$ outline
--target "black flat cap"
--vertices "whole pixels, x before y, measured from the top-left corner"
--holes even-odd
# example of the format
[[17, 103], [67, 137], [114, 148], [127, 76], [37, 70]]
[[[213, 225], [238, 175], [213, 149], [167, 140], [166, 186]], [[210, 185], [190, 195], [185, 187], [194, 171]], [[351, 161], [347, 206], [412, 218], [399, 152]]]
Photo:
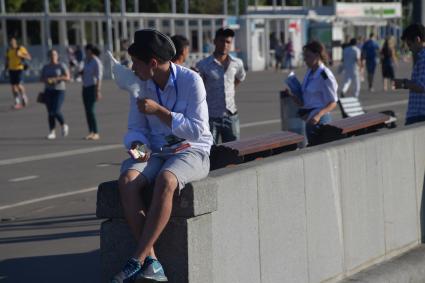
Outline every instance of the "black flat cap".
[[235, 36], [235, 32], [232, 29], [228, 28], [221, 28], [217, 30], [215, 34], [215, 38], [222, 36], [227, 37], [233, 37]]
[[143, 29], [135, 32], [134, 37], [134, 41], [128, 49], [128, 53], [132, 56], [144, 61], [148, 61], [153, 57], [157, 58], [163, 61], [169, 61], [175, 56], [176, 50], [174, 45], [171, 39], [166, 35], [156, 30], [152, 29]]

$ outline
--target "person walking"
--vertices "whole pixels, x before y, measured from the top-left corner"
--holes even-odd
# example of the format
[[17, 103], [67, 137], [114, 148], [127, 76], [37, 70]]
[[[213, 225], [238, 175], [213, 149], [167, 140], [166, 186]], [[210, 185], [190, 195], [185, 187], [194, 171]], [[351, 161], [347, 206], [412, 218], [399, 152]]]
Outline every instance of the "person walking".
[[101, 84], [103, 73], [103, 66], [99, 58], [100, 52], [98, 48], [91, 44], [87, 44], [85, 48], [86, 53], [86, 57], [82, 74], [83, 89], [82, 94], [86, 117], [88, 126], [89, 134], [84, 138], [87, 140], [98, 140], [100, 137], [98, 131], [98, 127], [96, 118], [95, 113], [95, 105], [97, 101], [101, 99]]
[[295, 57], [295, 53], [292, 40], [290, 39], [289, 39], [285, 46], [284, 51], [284, 64], [283, 69], [291, 71], [293, 68], [293, 58]]
[[370, 92], [374, 92], [373, 85], [373, 81], [378, 59], [379, 47], [378, 43], [374, 40], [375, 36], [374, 33], [371, 33], [368, 40], [363, 44], [362, 51], [362, 58], [365, 63], [367, 73], [368, 87]]
[[9, 48], [7, 49], [5, 61], [5, 69], [8, 70], [11, 87], [14, 100], [13, 109], [18, 110], [28, 105], [29, 100], [28, 99], [25, 88], [23, 84], [23, 72], [28, 66], [25, 60], [31, 60], [31, 56], [27, 49], [23, 46], [18, 44], [16, 38], [12, 37], [9, 42]]
[[276, 52], [274, 53], [275, 59], [275, 69], [276, 73], [280, 68], [283, 68], [283, 58], [285, 53], [284, 52], [284, 46], [281, 40], [277, 40], [274, 50]]
[[[209, 155], [212, 139], [208, 124], [208, 111], [205, 88], [201, 78], [196, 72], [171, 62], [176, 52], [173, 42], [170, 38], [157, 30], [143, 29], [134, 33], [134, 42], [128, 50], [132, 58], [134, 74], [138, 77], [139, 96], [130, 95], [130, 109], [128, 121], [128, 131], [124, 139], [125, 145], [133, 157], [123, 162], [119, 182], [119, 191], [125, 218], [138, 245], [132, 255], [119, 273], [115, 275], [111, 282], [115, 283], [128, 282], [167, 282], [167, 277], [163, 268], [155, 254], [154, 245], [166, 226], [170, 218], [173, 204], [173, 196], [185, 188], [185, 184], [204, 178], [208, 175], [210, 164]], [[153, 191], [152, 201], [146, 198], [146, 193], [151, 187]], [[147, 209], [146, 202], [150, 203]], [[125, 85], [121, 88], [126, 89]]]
[[397, 65], [397, 59], [395, 47], [395, 42], [393, 36], [388, 36], [390, 37], [387, 37], [384, 43], [380, 53], [381, 57], [382, 70], [383, 82], [383, 87], [384, 91], [387, 91], [389, 86], [390, 86], [392, 80], [395, 78], [394, 65]]
[[353, 37], [349, 42], [348, 46], [343, 49], [343, 60], [342, 64], [343, 68], [344, 76], [343, 84], [341, 92], [341, 96], [344, 97], [347, 93], [350, 87], [352, 82], [354, 87], [353, 91], [353, 95], [358, 98], [360, 94], [360, 79], [361, 57], [361, 52], [357, 45], [357, 40]]
[[404, 89], [409, 90], [409, 97], [405, 125], [408, 125], [420, 122], [425, 121], [425, 27], [421, 24], [410, 24], [403, 32], [401, 38], [407, 45], [410, 50], [412, 51], [414, 59], [414, 65], [410, 80], [406, 78], [402, 79], [394, 79], [394, 89]]
[[327, 55], [325, 47], [319, 41], [312, 41], [303, 47], [303, 57], [308, 69], [302, 84], [302, 101], [287, 89], [284, 90], [285, 94], [291, 96], [297, 104], [301, 107], [298, 114], [302, 119], [306, 121], [306, 132], [308, 144], [313, 145], [316, 143], [317, 132], [321, 125], [329, 123], [332, 119], [330, 113], [336, 106], [338, 99], [337, 93], [338, 85], [336, 80], [332, 72], [327, 66]]
[[196, 66], [200, 74], [204, 81], [207, 93], [207, 98], [209, 117], [209, 123], [215, 144], [218, 144], [220, 138], [223, 143], [240, 139], [240, 125], [239, 118], [235, 101], [235, 89], [246, 76], [242, 60], [234, 57], [229, 54], [235, 34], [233, 30], [221, 28], [216, 31], [214, 42], [215, 46], [215, 52], [208, 57], [198, 62]]
[[65, 122], [64, 116], [61, 111], [61, 108], [65, 98], [65, 92], [66, 88], [65, 83], [70, 80], [70, 75], [67, 66], [63, 63], [59, 62], [59, 56], [57, 50], [51, 49], [48, 53], [48, 57], [50, 58], [50, 62], [43, 66], [41, 73], [41, 81], [45, 83], [45, 103], [48, 114], [49, 133], [46, 138], [51, 140], [56, 138], [55, 125], [56, 120], [60, 123], [62, 135], [65, 137], [69, 135], [69, 126]]

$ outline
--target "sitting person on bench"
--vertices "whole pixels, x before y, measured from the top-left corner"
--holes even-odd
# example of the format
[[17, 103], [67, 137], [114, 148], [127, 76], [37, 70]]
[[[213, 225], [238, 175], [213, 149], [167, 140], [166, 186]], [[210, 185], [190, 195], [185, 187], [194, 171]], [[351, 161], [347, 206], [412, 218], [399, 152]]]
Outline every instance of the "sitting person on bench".
[[[112, 282], [132, 282], [139, 279], [151, 282], [167, 282], [167, 277], [154, 252], [154, 245], [170, 218], [175, 190], [181, 191], [187, 183], [204, 178], [208, 175], [210, 165], [209, 156], [210, 148], [213, 142], [209, 127], [205, 88], [201, 77], [195, 72], [171, 62], [176, 52], [174, 45], [169, 37], [153, 29], [143, 29], [135, 32], [133, 44], [129, 47], [128, 51], [132, 58], [134, 74], [140, 79], [138, 97], [130, 96], [130, 109], [128, 123], [128, 131], [124, 139], [125, 144], [132, 158], [125, 160], [122, 165], [119, 181], [119, 190], [125, 216], [131, 231], [137, 242], [137, 248], [119, 273], [113, 278]], [[153, 186], [153, 196], [148, 210], [144, 205], [142, 192]]]
[[320, 125], [331, 122], [331, 117], [330, 112], [336, 107], [338, 99], [337, 92], [338, 84], [332, 72], [327, 66], [327, 57], [325, 48], [319, 41], [313, 41], [303, 47], [303, 54], [304, 60], [308, 68], [309, 68], [304, 78], [301, 89], [302, 91], [302, 101], [287, 89], [285, 90], [286, 94], [292, 96], [296, 103], [301, 106], [299, 112], [299, 116], [306, 121], [306, 129], [307, 141], [311, 143], [311, 142], [317, 134], [317, 131]]

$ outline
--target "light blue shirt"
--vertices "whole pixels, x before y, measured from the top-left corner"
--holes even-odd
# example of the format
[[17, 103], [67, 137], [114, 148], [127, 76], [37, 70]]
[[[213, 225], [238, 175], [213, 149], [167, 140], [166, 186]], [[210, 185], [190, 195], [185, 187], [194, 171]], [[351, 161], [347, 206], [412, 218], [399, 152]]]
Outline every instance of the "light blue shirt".
[[[171, 73], [163, 91], [158, 89], [164, 107], [171, 111], [172, 119], [171, 129], [155, 115], [150, 115], [140, 112], [137, 107], [137, 99], [134, 95], [130, 95], [130, 107], [128, 121], [128, 131], [124, 138], [124, 143], [126, 148], [130, 148], [132, 142], [139, 141], [147, 145], [155, 152], [167, 144], [165, 137], [171, 134], [184, 139], [190, 144], [192, 148], [200, 149], [208, 153], [213, 142], [208, 123], [208, 108], [206, 100], [206, 91], [201, 77], [196, 73], [184, 67], [170, 63], [175, 75], [175, 84]], [[157, 94], [157, 89], [154, 81], [151, 79], [146, 81], [138, 80], [140, 87], [138, 91], [139, 97], [149, 98], [160, 104]]]
[[337, 102], [338, 100], [337, 92], [338, 86], [337, 82], [333, 74], [330, 69], [326, 67], [322, 62], [313, 74], [309, 68], [305, 76], [302, 84], [302, 88], [303, 98], [304, 104], [302, 108], [307, 109], [313, 109], [306, 120], [308, 121], [318, 113], [324, 108], [332, 102]]
[[101, 81], [103, 76], [103, 66], [99, 58], [97, 57], [92, 58], [94, 59], [86, 59], [84, 66], [82, 78], [83, 86], [86, 87], [92, 86], [97, 84], [97, 82]]

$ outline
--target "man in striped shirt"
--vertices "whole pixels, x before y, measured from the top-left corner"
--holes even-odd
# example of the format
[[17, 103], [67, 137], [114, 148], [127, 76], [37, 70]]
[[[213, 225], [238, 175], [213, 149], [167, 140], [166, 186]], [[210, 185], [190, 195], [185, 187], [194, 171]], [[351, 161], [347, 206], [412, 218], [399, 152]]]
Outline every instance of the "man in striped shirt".
[[403, 32], [401, 39], [406, 42], [406, 43], [413, 54], [414, 60], [414, 64], [411, 79], [394, 79], [394, 87], [397, 89], [409, 89], [409, 98], [405, 125], [409, 125], [418, 122], [425, 121], [425, 27], [420, 24], [412, 24], [406, 28]]
[[227, 142], [240, 139], [240, 134], [239, 119], [235, 102], [235, 89], [238, 84], [245, 79], [246, 76], [242, 60], [234, 57], [229, 54], [235, 34], [233, 30], [220, 28], [216, 32], [214, 41], [215, 47], [214, 53], [210, 56], [200, 61], [196, 66], [204, 82], [207, 94], [207, 98], [209, 117], [209, 123], [211, 132], [213, 136], [214, 144], [218, 144], [221, 135], [221, 142]]

